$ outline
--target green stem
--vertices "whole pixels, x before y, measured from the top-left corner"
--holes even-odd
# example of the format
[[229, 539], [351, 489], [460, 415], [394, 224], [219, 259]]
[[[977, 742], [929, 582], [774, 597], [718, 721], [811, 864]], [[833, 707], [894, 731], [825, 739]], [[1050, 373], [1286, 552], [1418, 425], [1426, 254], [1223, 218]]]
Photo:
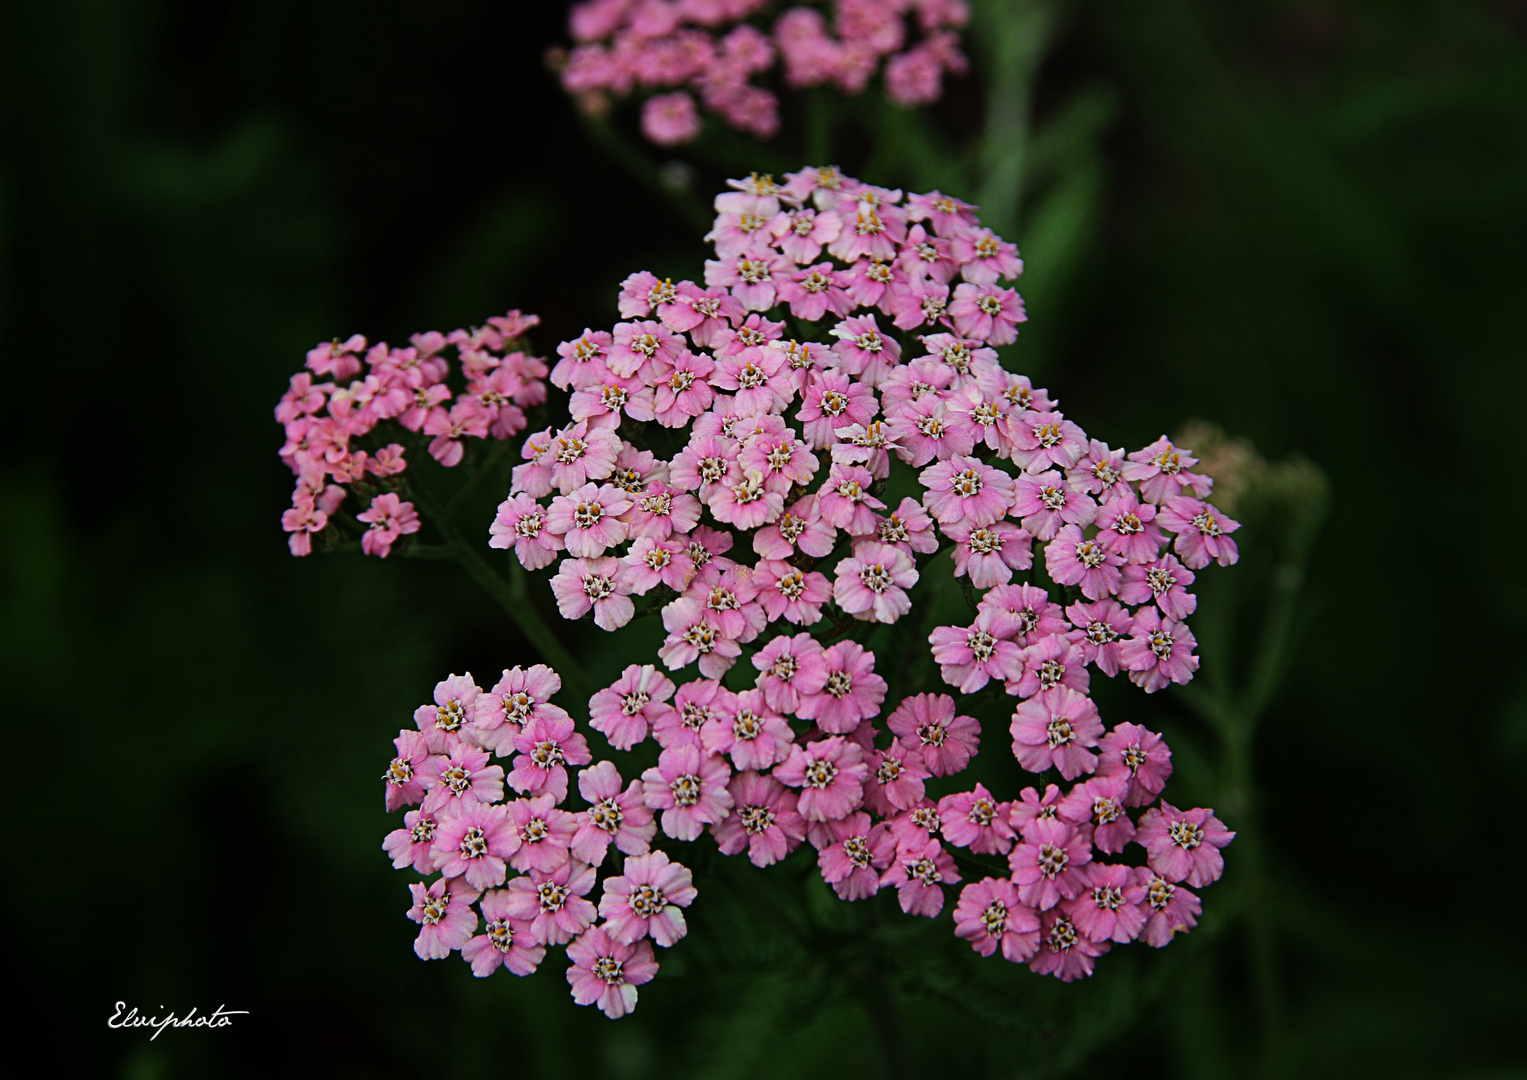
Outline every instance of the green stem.
[[1031, 90], [1055, 23], [1053, 5], [1047, 0], [988, 0], [981, 9], [985, 16], [979, 28], [987, 50], [986, 67], [989, 72], [986, 124], [980, 157], [978, 195], [984, 224], [1003, 236], [1015, 236], [1023, 184], [1031, 111]]
[[580, 121], [587, 135], [634, 178], [663, 199], [683, 218], [686, 224], [702, 233], [708, 232], [714, 223], [714, 216], [695, 198], [666, 178], [658, 166], [610, 125], [579, 112]]

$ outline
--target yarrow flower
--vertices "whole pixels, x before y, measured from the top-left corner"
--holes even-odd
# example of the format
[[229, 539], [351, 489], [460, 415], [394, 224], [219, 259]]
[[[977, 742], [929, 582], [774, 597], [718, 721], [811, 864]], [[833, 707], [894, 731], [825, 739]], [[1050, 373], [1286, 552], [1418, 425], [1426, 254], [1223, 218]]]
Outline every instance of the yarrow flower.
[[[749, 177], [718, 197], [705, 285], [634, 272], [615, 298], [622, 321], [562, 343], [548, 381], [569, 395], [568, 415], [545, 415], [544, 366], [506, 359], [528, 316], [376, 353], [359, 338], [318, 348], [280, 406], [302, 499], [290, 514], [293, 550], [325, 537], [348, 489], [370, 497], [361, 544], [377, 555], [411, 535], [401, 449], [357, 450], [351, 418], [381, 414], [448, 467], [470, 460], [471, 440], [527, 431], [487, 539], [532, 578], [523, 601], [609, 631], [642, 626], [655, 653], [617, 659], [610, 684], [575, 702], [550, 667], [511, 668], [486, 692], [468, 675], [450, 675], [398, 736], [382, 777], [386, 810], [404, 815], [382, 843], [394, 867], [425, 877], [412, 886], [421, 957], [460, 951], [477, 975], [532, 972], [565, 945], [574, 999], [622, 1016], [657, 970], [652, 947], [683, 949], [687, 910], [703, 893], [679, 847], [703, 842], [767, 868], [810, 843], [823, 879], [845, 901], [894, 887], [904, 912], [931, 918], [952, 909], [954, 931], [977, 951], [1068, 980], [1091, 974], [1097, 957], [1136, 938], [1158, 948], [1194, 926], [1233, 835], [1208, 808], [1181, 811], [1160, 800], [1173, 766], [1161, 735], [1099, 713], [1092, 680], [1122, 674], [1149, 693], [1195, 676], [1195, 575], [1236, 561], [1235, 524], [1206, 501], [1213, 488], [1188, 452], [1163, 441], [1133, 453], [1090, 438], [1043, 389], [1004, 368], [996, 347], [1013, 341], [1022, 320], [1017, 249], [981, 226], [975, 207], [937, 192], [908, 195], [815, 167], [783, 178]], [[1018, 766], [1057, 779], [1010, 794], [973, 783], [935, 786], [970, 766], [1000, 716]], [[687, 31], [655, 19], [660, 8], [609, 0], [578, 8], [584, 38], [653, 41]], [[959, 886], [962, 854], [1007, 860], [1007, 874]], [[657, 760], [633, 780], [597, 755], [602, 744]], [[452, 400], [444, 351], [453, 344], [475, 397]], [[903, 63], [894, 77], [908, 94], [925, 93], [928, 73]], [[760, 63], [759, 39], [741, 36], [734, 49]], [[581, 802], [565, 806], [574, 771]]]
[[[964, 0], [910, 4], [893, 0], [855, 0], [833, 4], [831, 26], [819, 5], [802, 3], [787, 9], [771, 24], [745, 21], [767, 8], [763, 0], [671, 5], [640, 4], [634, 0], [587, 0], [573, 7], [568, 24], [576, 46], [562, 60], [562, 86], [592, 112], [601, 111], [608, 96], [625, 97], [636, 89], [664, 91], [646, 99], [640, 116], [643, 135], [661, 147], [694, 140], [702, 126], [694, 95], [730, 126], [764, 139], [778, 132], [778, 97], [752, 80], [779, 66], [790, 89], [830, 84], [847, 94], [859, 94], [882, 66], [887, 96], [903, 107], [932, 103], [941, 96], [944, 74], [963, 74], [968, 65], [954, 32], [969, 20]], [[975, 257], [1005, 270], [1016, 260], [999, 244]], [[770, 214], [758, 209], [759, 224], [745, 223], [749, 231], [774, 227]]]

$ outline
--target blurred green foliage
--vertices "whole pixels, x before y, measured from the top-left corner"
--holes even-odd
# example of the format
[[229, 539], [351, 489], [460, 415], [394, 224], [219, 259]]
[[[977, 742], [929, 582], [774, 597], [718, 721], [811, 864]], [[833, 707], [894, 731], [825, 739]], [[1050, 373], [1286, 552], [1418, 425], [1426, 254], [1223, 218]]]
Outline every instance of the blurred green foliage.
[[[476, 982], [463, 963], [421, 964], [411, 953], [406, 888], [378, 851], [386, 742], [444, 671], [490, 673], [531, 655], [500, 614], [448, 565], [288, 557], [276, 523], [288, 493], [269, 410], [311, 342], [359, 329], [375, 337], [467, 324], [513, 305], [543, 314], [542, 346], [612, 321], [615, 283], [639, 267], [692, 276], [704, 251], [674, 203], [626, 175], [565, 104], [539, 57], [561, 34], [558, 6], [188, 0], [58, 0], [0, 7], [0, 342], [12, 409], [0, 478], [0, 672], [20, 783], [7, 862], [5, 968], [27, 979], [30, 1033], [79, 1075], [151, 1077], [316, 1073], [362, 1077], [447, 1068], [461, 1075], [883, 1075], [1082, 1076], [1110, 1068], [1163, 1076], [1524, 1076], [1520, 857], [1511, 845], [1527, 766], [1522, 577], [1509, 558], [1521, 521], [1517, 414], [1527, 386], [1519, 323], [1527, 279], [1527, 9], [1517, 0], [984, 1], [970, 40], [978, 69], [929, 114], [827, 99], [787, 103], [787, 135], [770, 148], [720, 136], [650, 182], [704, 195], [752, 154], [765, 169], [799, 166], [816, 108], [848, 170], [876, 182], [975, 193], [1021, 243], [1031, 320], [1006, 362], [1049, 384], [1085, 428], [1134, 446], [1202, 417], [1240, 439], [1242, 567], [1207, 579], [1198, 627], [1207, 662], [1196, 694], [1102, 695], [1104, 715], [1158, 725], [1176, 750], [1175, 801], [1214, 804], [1240, 833], [1199, 930], [1164, 950], [1120, 949], [1089, 983], [1069, 987], [972, 955], [939, 923], [906, 920], [889, 897], [846, 907], [826, 894], [803, 851], [768, 873], [702, 853], [693, 928], [627, 1021], [572, 1007], [558, 971]], [[116, 999], [147, 1009], [249, 1009], [229, 1032], [106, 1032]], [[992, 753], [977, 770], [1011, 783]]]

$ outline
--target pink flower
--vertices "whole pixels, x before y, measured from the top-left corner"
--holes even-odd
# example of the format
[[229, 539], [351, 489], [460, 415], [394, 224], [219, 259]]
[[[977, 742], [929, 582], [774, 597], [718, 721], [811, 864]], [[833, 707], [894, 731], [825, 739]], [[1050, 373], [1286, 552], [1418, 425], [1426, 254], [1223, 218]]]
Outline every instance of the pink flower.
[[610, 843], [628, 855], [645, 855], [657, 830], [651, 812], [643, 801], [641, 781], [633, 780], [622, 790], [621, 776], [613, 762], [603, 761], [579, 773], [578, 784], [580, 793], [592, 808], [578, 814], [578, 826], [569, 848], [574, 857], [593, 866], [601, 865]]
[[435, 816], [418, 810], [411, 810], [404, 815], [404, 827], [391, 832], [384, 838], [383, 849], [392, 860], [395, 870], [411, 866], [420, 874], [428, 874], [434, 869], [433, 842], [439, 823]]
[[652, 142], [660, 146], [669, 147], [690, 141], [699, 135], [701, 126], [694, 99], [682, 91], [651, 97], [643, 106], [641, 121], [643, 134]]
[[910, 555], [901, 548], [874, 542], [857, 543], [852, 556], [841, 560], [837, 565], [832, 597], [842, 610], [859, 618], [882, 623], [892, 623], [910, 610], [911, 602], [907, 592], [918, 580], [918, 573]]
[[1129, 565], [1124, 568], [1119, 597], [1124, 603], [1137, 604], [1154, 601], [1160, 612], [1169, 619], [1180, 621], [1196, 610], [1197, 597], [1186, 590], [1195, 581], [1195, 575], [1171, 555], [1165, 555], [1158, 559], [1142, 564]]
[[966, 847], [979, 854], [1004, 854], [1012, 847], [1014, 832], [1009, 822], [1009, 806], [996, 801], [984, 786], [977, 783], [972, 791], [956, 793], [940, 800], [938, 804], [942, 835], [951, 843], [961, 847]]
[[1122, 558], [1106, 549], [1098, 540], [1086, 538], [1076, 525], [1066, 525], [1045, 548], [1046, 568], [1053, 580], [1059, 584], [1079, 586], [1083, 594], [1090, 600], [1101, 600], [1117, 592], [1122, 582]]
[[515, 870], [549, 873], [568, 862], [570, 845], [577, 829], [577, 821], [572, 813], [555, 808], [555, 804], [565, 795], [565, 787], [561, 796], [551, 792], [534, 798], [514, 800], [507, 805], [507, 819], [520, 843], [509, 860]]
[[896, 854], [896, 842], [884, 825], [872, 825], [868, 813], [855, 813], [843, 819], [826, 822], [820, 834], [813, 834], [813, 841], [819, 848], [818, 863], [823, 877], [842, 900], [858, 900], [874, 894], [880, 887], [881, 872]]
[[878, 519], [874, 535], [883, 543], [899, 546], [910, 555], [934, 553], [938, 548], [939, 542], [934, 530], [932, 520], [917, 501], [905, 496], [897, 509]]
[[1085, 666], [1084, 651], [1074, 640], [1080, 636], [1073, 631], [1067, 634], [1053, 634], [1043, 638], [1023, 650], [1021, 654], [1023, 669], [1017, 679], [1010, 679], [1006, 687], [1008, 692], [1023, 699], [1062, 685], [1084, 696], [1089, 691], [1090, 677]]
[[1008, 439], [1013, 447], [1012, 459], [1029, 472], [1038, 472], [1054, 465], [1069, 469], [1087, 449], [1087, 437], [1080, 427], [1064, 418], [1060, 412], [1035, 410], [1010, 418], [1006, 424]]
[[774, 778], [788, 786], [801, 789], [798, 806], [801, 816], [809, 821], [834, 821], [843, 819], [856, 810], [863, 801], [864, 783], [868, 774], [863, 751], [858, 744], [836, 735], [807, 745], [793, 745], [788, 759], [774, 770]]
[[1032, 476], [1021, 476], [1016, 480], [1012, 514], [1022, 519], [1023, 526], [1038, 540], [1052, 540], [1064, 525], [1086, 526], [1092, 523], [1098, 512], [1097, 504], [1088, 496], [1069, 487], [1062, 478], [1060, 472], [1052, 469]]
[[865, 806], [874, 813], [885, 816], [917, 806], [925, 799], [925, 782], [931, 775], [923, 764], [920, 751], [910, 749], [900, 742], [894, 742], [887, 750], [874, 752], [868, 760], [870, 775], [866, 782]]
[[672, 708], [666, 703], [676, 690], [673, 682], [658, 672], [653, 665], [629, 665], [615, 684], [595, 694], [590, 701], [590, 727], [603, 733], [616, 749], [627, 750], [646, 738], [650, 726]]
[[974, 950], [982, 956], [991, 956], [999, 946], [1005, 959], [1017, 963], [1027, 961], [1038, 950], [1040, 921], [1038, 915], [1019, 901], [1017, 888], [1008, 880], [985, 878], [962, 889], [954, 914], [957, 935], [970, 942]]
[[1111, 941], [1122, 945], [1135, 939], [1147, 920], [1148, 912], [1141, 905], [1146, 890], [1134, 882], [1131, 868], [1127, 866], [1094, 862], [1085, 869], [1085, 888], [1073, 899], [1064, 903], [1060, 909], [1073, 920], [1076, 930], [1093, 942], [1101, 943]]
[[1231, 843], [1236, 834], [1226, 828], [1210, 810], [1198, 808], [1182, 812], [1163, 800], [1160, 807], [1147, 810], [1142, 818], [1134, 840], [1146, 848], [1150, 867], [1169, 882], [1184, 882], [1195, 889], [1211, 884], [1223, 873], [1223, 858], [1219, 850]]
[[1123, 480], [1139, 483], [1141, 495], [1148, 501], [1159, 505], [1188, 492], [1200, 497], [1208, 494], [1212, 487], [1212, 479], [1190, 472], [1190, 467], [1199, 461], [1190, 454], [1176, 447], [1164, 436], [1145, 448], [1128, 455], [1128, 463], [1122, 467]]
[[631, 944], [649, 936], [660, 946], [669, 947], [685, 935], [687, 929], [681, 908], [689, 906], [697, 894], [690, 871], [679, 863], [671, 862], [665, 853], [657, 851], [644, 855], [625, 858], [623, 875], [605, 879], [599, 908], [605, 930], [614, 941]]
[[528, 874], [510, 879], [505, 907], [509, 916], [529, 922], [531, 937], [542, 945], [564, 944], [582, 933], [596, 918], [595, 906], [586, 897], [595, 884], [596, 876], [593, 867], [569, 859], [551, 872], [532, 871]]
[[442, 878], [428, 886], [421, 883], [410, 884], [413, 903], [407, 914], [410, 919], [422, 925], [414, 945], [415, 952], [422, 959], [441, 959], [465, 945], [477, 927], [478, 916], [471, 906], [480, 893], [461, 878]]
[[541, 569], [555, 561], [557, 552], [565, 547], [562, 537], [546, 527], [546, 512], [538, 502], [526, 495], [512, 495], [499, 506], [494, 521], [490, 526], [490, 548], [513, 549], [522, 566], [529, 570]]
[[504, 882], [506, 874], [506, 860], [519, 850], [521, 842], [502, 805], [468, 803], [441, 821], [435, 833], [432, 856], [433, 866], [449, 878], [464, 877], [471, 886], [480, 891]]
[[1127, 564], [1144, 564], [1155, 560], [1164, 538], [1156, 522], [1157, 508], [1149, 503], [1141, 505], [1132, 492], [1115, 496], [1103, 504], [1096, 519], [1099, 531], [1099, 541], [1109, 550], [1121, 556]]
[[484, 933], [470, 938], [461, 948], [462, 956], [471, 966], [475, 977], [486, 977], [502, 966], [520, 977], [533, 973], [544, 957], [545, 949], [531, 936], [529, 922], [509, 916], [507, 908], [510, 894], [504, 890], [494, 890], [483, 894], [479, 905], [485, 924]]
[[1061, 606], [1050, 601], [1045, 590], [1026, 584], [997, 586], [989, 591], [977, 607], [982, 613], [991, 612], [991, 631], [995, 636], [1011, 640], [1023, 649], [1053, 635], [1066, 633], [1067, 625]]
[[981, 611], [971, 627], [942, 626], [935, 628], [930, 637], [933, 658], [940, 664], [942, 677], [947, 684], [956, 688], [963, 694], [975, 693], [993, 678], [1006, 680], [1018, 677], [1023, 669], [1021, 651], [1018, 645], [993, 633], [1000, 616], [992, 611]]
[[576, 620], [593, 611], [595, 625], [610, 632], [626, 624], [634, 615], [634, 604], [629, 598], [630, 588], [621, 572], [619, 559], [610, 557], [579, 559], [564, 559], [550, 584], [558, 603], [559, 611], [565, 619]]
[[919, 694], [905, 699], [887, 720], [887, 726], [907, 748], [919, 751], [929, 772], [935, 776], [953, 775], [963, 770], [977, 751], [980, 739], [980, 725], [972, 716], [955, 716], [955, 701], [947, 695]]
[[832, 348], [839, 360], [841, 369], [849, 375], [858, 376], [864, 384], [877, 387], [900, 361], [900, 346], [896, 339], [882, 336], [873, 314], [842, 319], [829, 333], [840, 340]]
[[394, 741], [398, 753], [392, 760], [382, 778], [385, 783], [385, 809], [392, 812], [405, 806], [418, 805], [422, 800], [431, 777], [419, 771], [429, 757], [427, 739], [418, 732], [402, 731]]
[[425, 781], [427, 794], [421, 808], [426, 812], [446, 817], [448, 810], [462, 803], [480, 802], [489, 803], [499, 800], [503, 794], [504, 771], [501, 767], [487, 764], [489, 754], [474, 747], [463, 745], [449, 753], [449, 757], [439, 755], [430, 757], [416, 770]]
[[560, 803], [567, 792], [567, 765], [577, 766], [589, 763], [592, 758], [583, 736], [577, 733], [572, 718], [536, 715], [514, 737], [514, 746], [518, 753], [514, 760], [514, 767], [508, 778], [509, 783], [516, 791], [531, 795], [551, 794], [555, 803]]
[[718, 822], [727, 816], [733, 804], [732, 795], [726, 787], [731, 771], [722, 757], [703, 753], [698, 747], [692, 745], [665, 749], [661, 754], [658, 765], [645, 771], [642, 776], [645, 803], [651, 810], [662, 810], [661, 823], [665, 834], [678, 840], [694, 840], [699, 836], [704, 825]]
[[796, 269], [789, 260], [772, 252], [742, 254], [722, 261], [706, 261], [705, 266], [705, 281], [707, 286], [724, 286], [749, 311], [764, 312], [775, 305], [777, 293], [777, 283], [788, 279], [790, 274]]
[[1086, 880], [1082, 870], [1091, 859], [1091, 846], [1084, 834], [1069, 823], [1053, 818], [1037, 817], [1023, 833], [1023, 841], [1014, 848], [1009, 857], [1009, 863], [1023, 903], [1042, 911], [1052, 908], [1062, 899], [1071, 899], [1084, 887]]
[[1171, 751], [1161, 736], [1136, 724], [1122, 723], [1100, 739], [1100, 756], [1097, 773], [1099, 777], [1127, 776], [1130, 785], [1123, 800], [1124, 806], [1140, 806], [1151, 802], [1163, 789], [1172, 772]]
[[550, 697], [561, 689], [561, 677], [548, 666], [537, 664], [527, 670], [518, 666], [504, 670], [500, 679], [491, 690], [477, 695], [471, 725], [475, 741], [487, 748], [496, 748], [499, 756], [506, 756], [513, 751], [513, 738], [533, 717], [542, 716], [555, 719], [568, 719], [567, 712], [550, 702]]
[[966, 281], [976, 284], [991, 284], [1000, 279], [1012, 279], [1022, 274], [1023, 264], [1014, 245], [1004, 241], [989, 229], [974, 228], [953, 236], [950, 245], [951, 254], [961, 265], [961, 275]]
[[1071, 917], [1057, 909], [1044, 912], [1041, 918], [1041, 947], [1030, 962], [1031, 969], [1040, 974], [1053, 974], [1066, 983], [1093, 974], [1095, 958], [1108, 950], [1111, 946], [1094, 942], [1079, 933]]
[[710, 827], [723, 854], [734, 855], [746, 847], [753, 865], [761, 867], [776, 863], [797, 846], [805, 835], [806, 823], [797, 811], [798, 796], [773, 778], [749, 770], [734, 776], [729, 785], [734, 801], [734, 812], [723, 821]]
[[895, 859], [882, 875], [881, 885], [895, 885], [898, 890], [898, 899], [904, 913], [933, 918], [942, 910], [944, 900], [943, 883], [956, 883], [961, 880], [952, 858], [937, 841], [930, 839], [926, 845], [919, 848], [898, 850]]
[[1027, 319], [1022, 299], [1015, 290], [1001, 288], [993, 284], [979, 284], [961, 283], [956, 289], [948, 310], [958, 332], [963, 336], [996, 345], [1008, 344], [1018, 339], [1017, 325]]
[[833, 588], [831, 582], [821, 573], [803, 571], [786, 562], [764, 559], [754, 567], [753, 580], [758, 589], [758, 600], [770, 622], [783, 618], [794, 625], [808, 625], [816, 623], [820, 619], [822, 605], [832, 598]]
[[1068, 781], [1096, 768], [1096, 757], [1086, 749], [1095, 746], [1103, 731], [1095, 704], [1087, 697], [1060, 685], [1018, 705], [1011, 725], [1014, 755], [1023, 767], [1034, 772], [1042, 772], [1053, 765]]
[[834, 443], [837, 429], [855, 424], [867, 425], [879, 410], [873, 389], [865, 383], [850, 378], [847, 374], [837, 371], [824, 371], [814, 376], [802, 393], [801, 406], [795, 415], [803, 424], [804, 439], [812, 447], [818, 449], [829, 447]]
[[885, 680], [874, 673], [875, 656], [853, 641], [841, 641], [825, 650], [821, 659], [826, 671], [826, 678], [821, 692], [801, 695], [795, 710], [797, 718], [815, 720], [823, 731], [832, 734], [841, 734], [853, 731], [861, 721], [877, 714], [888, 690]]
[[1166, 500], [1156, 519], [1163, 528], [1176, 534], [1174, 549], [1190, 569], [1200, 569], [1215, 560], [1222, 566], [1233, 565], [1239, 558], [1237, 543], [1228, 536], [1240, 527], [1238, 523], [1226, 517], [1212, 506], [1197, 499], [1180, 496]]
[[809, 633], [799, 633], [792, 637], [780, 635], [753, 656], [752, 663], [760, 671], [756, 684], [764, 693], [765, 701], [769, 707], [785, 714], [795, 714], [803, 698], [811, 698], [821, 693], [826, 685], [829, 673], [824, 657], [825, 650]]
[[1145, 905], [1147, 909], [1147, 920], [1139, 935], [1140, 939], [1150, 945], [1159, 948], [1168, 945], [1177, 932], [1185, 932], [1195, 926], [1202, 909], [1200, 899], [1185, 887], [1169, 882], [1146, 867], [1137, 867], [1135, 871], [1136, 882], [1145, 889]]
[[1028, 531], [1005, 521], [998, 521], [991, 524], [973, 528], [966, 524], [946, 526], [942, 531], [955, 542], [954, 555], [955, 577], [968, 576], [972, 587], [984, 590], [1011, 581], [1014, 570], [1026, 570], [1032, 566], [1032, 537]]
[[589, 483], [571, 493], [554, 498], [547, 513], [546, 526], [551, 532], [561, 536], [569, 554], [579, 558], [597, 558], [608, 548], [624, 541], [627, 536], [627, 524], [619, 518], [633, 505], [616, 487]]
[[1101, 851], [1118, 854], [1135, 835], [1135, 825], [1124, 810], [1125, 798], [1130, 786], [1130, 778], [1127, 774], [1115, 773], [1107, 776], [1096, 776], [1072, 789], [1060, 803], [1060, 816], [1075, 825], [1092, 825], [1092, 843]]
[[924, 503], [934, 518], [942, 525], [967, 524], [974, 526], [989, 525], [1003, 517], [1012, 499], [1013, 481], [1008, 475], [974, 457], [957, 456], [924, 469], [918, 477], [925, 488]]
[[1141, 610], [1135, 618], [1132, 636], [1120, 649], [1120, 666], [1129, 671], [1131, 680], [1149, 692], [1154, 692], [1173, 682], [1183, 684], [1189, 682], [1199, 665], [1199, 658], [1191, 654], [1197, 640], [1186, 625], [1170, 619], [1162, 620], [1153, 606]]
[[701, 744], [708, 753], [729, 755], [738, 771], [766, 769], [787, 758], [794, 735], [786, 721], [766, 708], [764, 691], [754, 688], [736, 693], [701, 728]]
[[362, 537], [362, 547], [365, 554], [386, 557], [398, 537], [419, 531], [421, 524], [412, 502], [402, 502], [396, 494], [388, 493], [374, 497], [368, 510], [356, 516], [358, 521], [367, 523], [369, 527]]
[[568, 946], [567, 955], [572, 962], [567, 975], [575, 1002], [581, 1005], [597, 1004], [608, 1017], [616, 1019], [633, 1010], [638, 998], [637, 986], [651, 981], [659, 967], [654, 959], [651, 945], [645, 941], [629, 944], [614, 942], [601, 927], [590, 927]]

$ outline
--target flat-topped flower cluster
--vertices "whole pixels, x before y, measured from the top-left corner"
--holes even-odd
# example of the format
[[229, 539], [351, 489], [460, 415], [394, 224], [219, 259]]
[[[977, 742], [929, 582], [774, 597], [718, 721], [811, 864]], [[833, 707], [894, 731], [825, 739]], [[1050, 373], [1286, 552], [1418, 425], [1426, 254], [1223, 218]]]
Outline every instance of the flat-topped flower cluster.
[[[418, 713], [386, 775], [389, 810], [416, 805], [386, 843], [397, 865], [442, 876], [414, 886], [421, 956], [461, 951], [477, 970], [529, 971], [549, 946], [567, 942], [575, 998], [620, 1016], [657, 969], [652, 948], [677, 941], [694, 888], [688, 872], [652, 845], [712, 837], [721, 850], [765, 867], [810, 843], [824, 878], [845, 901], [894, 887], [904, 912], [933, 917], [953, 898], [955, 931], [975, 948], [1068, 980], [1092, 973], [1095, 957], [1136, 938], [1159, 947], [1197, 923], [1200, 888], [1218, 879], [1230, 833], [1211, 812], [1158, 802], [1173, 766], [1162, 736], [1126, 721], [1107, 728], [1088, 692], [1093, 674], [1125, 674], [1148, 693], [1194, 676], [1194, 571], [1236, 562], [1235, 525], [1206, 501], [1213, 482], [1165, 438], [1132, 453], [1091, 438], [1041, 389], [1001, 366], [995, 347], [1013, 342], [1026, 315], [1019, 294], [1002, 283], [1022, 272], [1016, 249], [980, 225], [974, 207], [939, 193], [906, 196], [823, 169], [737, 181], [720, 197], [703, 284], [632, 274], [617, 299], [623, 322], [561, 344], [550, 381], [569, 395], [568, 424], [529, 435], [489, 537], [531, 571], [548, 569], [560, 613], [613, 631], [635, 617], [635, 596], [660, 613], [667, 636], [653, 662], [636, 662], [588, 702], [588, 726], [619, 751], [655, 741], [656, 764], [628, 783], [605, 761], [578, 774], [586, 810], [562, 810], [570, 767], [593, 762], [575, 719], [549, 702], [560, 683], [547, 668], [509, 669], [490, 692], [454, 675]], [[867, 632], [909, 618], [946, 681], [963, 695], [1004, 692], [1015, 700], [1008, 729], [1015, 758], [1037, 781], [1007, 800], [979, 785], [936, 798], [929, 786], [963, 771], [980, 748], [981, 724], [928, 687], [891, 704]], [[972, 622], [929, 629], [930, 590], [964, 587]], [[627, 857], [592, 900], [610, 843]], [[913, 492], [894, 504], [881, 497], [896, 483]], [[501, 803], [505, 780], [521, 797]]]
[[[525, 409], [547, 401], [546, 363], [524, 351], [523, 336], [540, 318], [513, 310], [482, 327], [413, 335], [407, 348], [368, 343], [362, 335], [320, 344], [307, 353], [306, 369], [294, 376], [274, 413], [287, 438], [279, 454], [297, 477], [292, 506], [282, 520], [293, 555], [309, 555], [315, 535], [337, 536], [332, 519], [351, 490], [371, 501], [357, 516], [364, 553], [385, 558], [399, 537], [417, 532], [421, 525], [415, 505], [398, 496], [398, 480], [408, 467], [402, 443], [405, 431], [429, 436], [428, 453], [447, 468], [461, 463], [468, 439], [506, 439], [526, 429]], [[465, 386], [452, 388], [457, 371]]]
[[[900, 105], [930, 104], [941, 96], [943, 73], [963, 73], [967, 66], [955, 31], [969, 20], [965, 0], [835, 0], [830, 4], [798, 4], [775, 16], [767, 31], [748, 19], [771, 14], [769, 0], [585, 0], [570, 12], [570, 33], [576, 43], [561, 74], [565, 89], [585, 99], [663, 90], [645, 101], [642, 117], [643, 134], [657, 145], [674, 146], [699, 135], [702, 121], [693, 94], [732, 127], [767, 139], [779, 128], [777, 95], [754, 81], [782, 62], [784, 84], [794, 89], [831, 84], [850, 96], [860, 94], [882, 66], [887, 94]], [[822, 11], [831, 7], [831, 26]]]

